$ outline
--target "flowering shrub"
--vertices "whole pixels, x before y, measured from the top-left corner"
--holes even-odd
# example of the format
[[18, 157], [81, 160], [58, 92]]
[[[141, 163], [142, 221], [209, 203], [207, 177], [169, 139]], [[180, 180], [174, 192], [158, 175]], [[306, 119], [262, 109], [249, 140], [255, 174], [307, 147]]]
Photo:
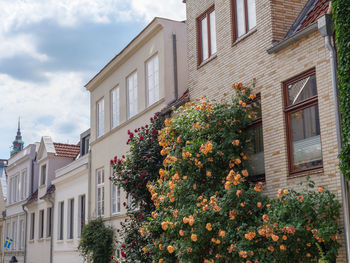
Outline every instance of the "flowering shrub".
[[[219, 263], [236, 262], [254, 263], [287, 262], [332, 262], [337, 256], [339, 227], [337, 221], [339, 214], [339, 203], [333, 194], [322, 188], [314, 189], [314, 183], [308, 181], [306, 189], [299, 193], [293, 190], [278, 190], [278, 199], [272, 200], [262, 194], [264, 186], [263, 182], [249, 183], [247, 161], [251, 147], [251, 136], [247, 129], [257, 114], [257, 106], [251, 89], [240, 84], [235, 84], [236, 95], [230, 103], [221, 103], [211, 102], [204, 99], [189, 103], [175, 111], [171, 119], [160, 120], [159, 116], [151, 123], [151, 127], [138, 130], [136, 134], [129, 132], [131, 149], [128, 157], [111, 161], [116, 173], [114, 180], [133, 196], [135, 203], [140, 204], [140, 209], [130, 214], [119, 235], [125, 240], [120, 246], [122, 250], [122, 262], [184, 263], [189, 262]], [[154, 128], [158, 132], [150, 133]]]
[[[149, 254], [143, 253], [142, 248], [150, 241], [145, 237], [141, 236], [139, 232], [139, 225], [152, 215], [150, 213], [154, 208], [154, 206], [146, 186], [148, 181], [156, 181], [159, 176], [158, 172], [161, 167], [164, 157], [160, 154], [161, 150], [157, 140], [158, 132], [164, 125], [164, 116], [156, 114], [150, 120], [150, 124], [134, 130], [135, 131], [128, 131], [129, 138], [127, 144], [131, 145], [127, 156], [116, 157], [111, 161], [114, 171], [114, 175], [111, 179], [114, 183], [120, 185], [131, 198], [132, 201], [129, 208], [127, 206], [128, 216], [124, 223], [121, 224], [121, 229], [117, 229], [118, 239], [117, 246], [120, 250], [121, 254], [121, 260], [124, 262], [137, 262], [137, 260], [144, 263], [151, 262], [151, 258]], [[138, 209], [135, 209], [137, 205]], [[123, 205], [126, 206], [125, 202]]]
[[[163, 166], [159, 171], [159, 180], [147, 183], [155, 207], [151, 219], [143, 224], [139, 231], [145, 237], [153, 241], [142, 249], [146, 254], [151, 255], [154, 263], [187, 262], [283, 262], [314, 262], [320, 255], [319, 247], [327, 259], [333, 260], [337, 253], [338, 244], [336, 238], [339, 228], [336, 221], [339, 214], [339, 204], [329, 191], [298, 193], [286, 190], [279, 193], [281, 198], [276, 201], [272, 201], [262, 194], [263, 183], [250, 184], [248, 180], [249, 176], [245, 165], [251, 139], [246, 129], [255, 115], [254, 95], [250, 93], [250, 88], [235, 84], [236, 94], [231, 103], [212, 103], [203, 99], [190, 103], [176, 111], [173, 118], [165, 120], [165, 126], [159, 134], [158, 140], [162, 148], [161, 153], [164, 157]], [[325, 220], [321, 220], [320, 214]]]

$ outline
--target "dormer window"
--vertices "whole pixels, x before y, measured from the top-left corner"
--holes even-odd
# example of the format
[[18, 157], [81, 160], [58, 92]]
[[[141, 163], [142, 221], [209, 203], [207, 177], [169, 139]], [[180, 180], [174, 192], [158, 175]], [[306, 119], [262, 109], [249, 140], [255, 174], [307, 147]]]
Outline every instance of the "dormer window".
[[232, 0], [232, 7], [233, 29], [233, 40], [234, 42], [241, 37], [247, 33], [251, 30], [256, 27], [256, 0]]
[[47, 164], [41, 166], [41, 178], [40, 185], [45, 185], [46, 183], [46, 165]]

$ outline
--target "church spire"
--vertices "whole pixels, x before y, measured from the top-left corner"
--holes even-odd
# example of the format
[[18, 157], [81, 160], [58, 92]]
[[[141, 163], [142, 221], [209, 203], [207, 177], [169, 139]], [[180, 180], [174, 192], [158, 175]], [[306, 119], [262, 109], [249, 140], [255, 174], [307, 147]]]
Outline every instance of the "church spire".
[[24, 145], [24, 142], [23, 142], [21, 133], [20, 128], [20, 118], [19, 116], [18, 123], [18, 128], [16, 136], [14, 141], [13, 142], [12, 150], [11, 152], [11, 156], [16, 153], [22, 150]]

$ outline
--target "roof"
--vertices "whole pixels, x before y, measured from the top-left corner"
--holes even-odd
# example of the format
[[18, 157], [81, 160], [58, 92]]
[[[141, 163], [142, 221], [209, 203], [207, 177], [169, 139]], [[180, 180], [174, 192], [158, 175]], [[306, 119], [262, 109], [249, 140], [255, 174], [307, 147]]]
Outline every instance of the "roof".
[[47, 188], [45, 195], [40, 198], [41, 199], [43, 199], [47, 197], [53, 193], [54, 191], [55, 193], [55, 186], [54, 184], [50, 184]]
[[38, 198], [38, 190], [35, 191], [35, 192], [30, 195], [27, 199], [27, 203], [25, 204], [29, 204], [37, 200]]
[[187, 89], [183, 94], [182, 96], [175, 100], [171, 102], [165, 107], [161, 110], [161, 113], [165, 115], [171, 113], [173, 107], [178, 107], [189, 101], [190, 101], [190, 96], [189, 89]]
[[327, 13], [327, 11], [329, 7], [330, 0], [309, 0], [306, 4], [302, 11], [300, 13], [290, 29], [287, 34], [285, 38], [289, 38], [291, 36], [307, 27], [316, 22], [319, 17]]
[[53, 144], [55, 148], [56, 154], [57, 156], [70, 158], [74, 158], [79, 154], [80, 150], [80, 145], [66, 144], [60, 143], [56, 143], [54, 142]]

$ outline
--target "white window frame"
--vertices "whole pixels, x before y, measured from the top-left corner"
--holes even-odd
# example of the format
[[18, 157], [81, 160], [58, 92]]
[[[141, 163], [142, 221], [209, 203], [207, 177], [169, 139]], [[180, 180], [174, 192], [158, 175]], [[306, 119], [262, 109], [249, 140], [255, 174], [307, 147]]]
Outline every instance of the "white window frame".
[[24, 249], [25, 235], [24, 231], [25, 231], [24, 223], [24, 219], [20, 219], [19, 224], [19, 240], [18, 245], [19, 243], [19, 250], [23, 250]]
[[138, 113], [138, 82], [137, 71], [136, 71], [132, 73], [126, 78], [127, 96], [127, 113], [128, 119], [132, 118], [134, 116]]
[[58, 221], [57, 230], [58, 228], [57, 240], [63, 240], [64, 238], [64, 201], [62, 201], [58, 203]]
[[52, 220], [52, 207], [48, 207], [47, 209], [46, 222], [47, 222], [46, 225], [46, 237], [51, 237], [52, 235], [52, 225], [53, 221]]
[[79, 200], [78, 207], [78, 228], [77, 226], [78, 232], [78, 236], [80, 239], [82, 232], [83, 226], [85, 225], [86, 215], [86, 195], [84, 194], [85, 195], [80, 195], [78, 199]]
[[156, 54], [146, 61], [145, 69], [146, 75], [147, 104], [147, 106], [149, 106], [159, 101], [159, 96], [160, 98], [159, 91], [159, 58], [158, 54]]
[[[120, 199], [121, 191], [120, 186], [117, 185], [113, 183], [111, 185], [112, 190], [111, 188], [111, 207], [112, 215], [120, 214], [121, 212], [121, 197]], [[111, 168], [111, 178], [113, 175], [113, 168]]]
[[46, 185], [47, 179], [47, 165], [46, 163], [40, 166], [40, 186], [45, 185]]
[[[103, 217], [104, 215], [104, 200], [105, 194], [104, 175], [104, 168], [99, 168], [101, 169], [96, 170], [96, 212], [98, 217]], [[100, 199], [99, 196], [99, 192], [100, 194]]]
[[33, 212], [32, 214], [31, 212], [30, 221], [30, 240], [34, 240], [35, 236], [35, 212]]
[[67, 215], [67, 239], [70, 240], [74, 239], [74, 198], [72, 198], [68, 200], [68, 205], [67, 210], [68, 208]]
[[105, 131], [104, 118], [105, 120], [104, 111], [105, 113], [104, 104], [104, 98], [101, 98], [96, 104], [96, 121], [97, 133], [97, 137], [99, 137], [103, 135]]
[[110, 96], [111, 104], [110, 102], [111, 108], [111, 125], [112, 129], [116, 127], [120, 124], [120, 90], [119, 85], [117, 86], [111, 90], [110, 95]]
[[12, 243], [11, 248], [12, 246], [12, 250], [16, 250], [17, 240], [17, 219], [16, 217], [14, 221], [12, 221], [12, 241], [13, 239]]
[[44, 230], [45, 214], [44, 209], [40, 210], [39, 211], [39, 222], [38, 235], [39, 239], [43, 239], [44, 237]]
[[21, 172], [20, 187], [20, 194], [21, 192], [20, 200], [25, 200], [27, 197], [27, 169], [23, 169]]

